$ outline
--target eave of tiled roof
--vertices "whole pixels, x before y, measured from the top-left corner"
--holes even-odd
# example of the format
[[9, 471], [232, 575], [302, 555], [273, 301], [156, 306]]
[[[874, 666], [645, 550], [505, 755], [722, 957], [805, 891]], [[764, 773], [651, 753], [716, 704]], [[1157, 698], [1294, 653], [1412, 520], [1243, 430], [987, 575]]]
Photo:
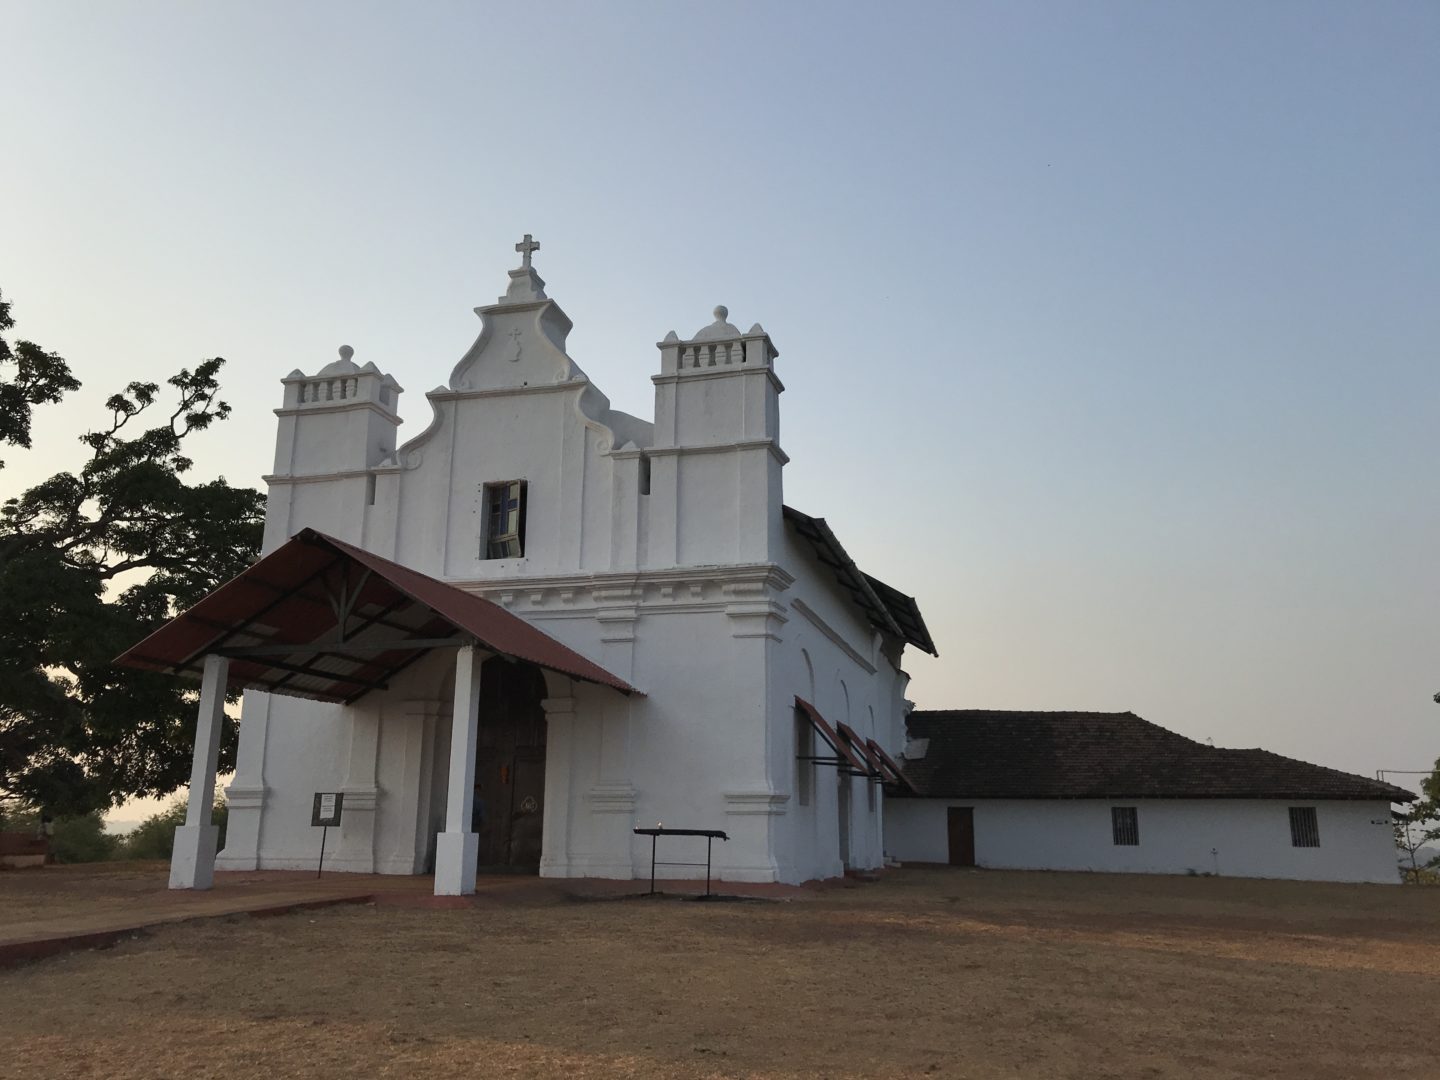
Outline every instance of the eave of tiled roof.
[[1412, 801], [1414, 794], [1396, 786], [1257, 749], [1223, 749], [1199, 743], [1128, 713], [951, 710], [912, 712], [906, 722], [911, 738], [929, 740], [924, 757], [901, 760], [902, 768], [915, 789], [925, 797], [1049, 799], [1248, 798]]
[[789, 506], [783, 506], [783, 516], [787, 524], [811, 546], [817, 560], [831, 571], [840, 587], [871, 624], [933, 655], [938, 653], [914, 598], [859, 570], [824, 519], [810, 516]]

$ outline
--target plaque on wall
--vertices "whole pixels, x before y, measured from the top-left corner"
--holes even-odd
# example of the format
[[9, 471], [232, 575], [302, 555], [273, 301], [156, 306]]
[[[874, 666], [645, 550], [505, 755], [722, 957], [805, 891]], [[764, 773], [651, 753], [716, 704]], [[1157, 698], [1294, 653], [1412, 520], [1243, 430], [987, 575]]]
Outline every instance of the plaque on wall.
[[340, 825], [343, 808], [343, 792], [321, 793], [316, 792], [314, 796], [312, 815], [312, 827], [331, 827]]

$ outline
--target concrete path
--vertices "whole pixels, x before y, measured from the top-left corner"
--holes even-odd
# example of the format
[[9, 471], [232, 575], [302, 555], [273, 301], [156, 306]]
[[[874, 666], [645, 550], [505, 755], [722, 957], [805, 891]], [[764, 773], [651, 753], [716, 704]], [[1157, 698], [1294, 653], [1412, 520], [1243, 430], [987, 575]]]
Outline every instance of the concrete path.
[[[168, 890], [165, 873], [157, 874], [149, 888], [130, 888], [117, 895], [115, 890], [100, 887], [87, 897], [85, 876], [65, 872], [77, 868], [47, 868], [6, 874], [0, 881], [0, 968], [75, 949], [101, 947], [157, 926], [191, 920], [244, 914], [260, 916], [343, 903], [369, 902], [375, 891], [365, 882], [346, 881], [340, 875], [328, 881], [267, 881], [225, 882], [217, 875], [217, 888], [201, 892]], [[8, 911], [22, 906], [5, 904], [12, 876], [24, 873], [28, 877], [46, 875], [50, 882], [24, 882], [30, 903], [22, 908], [22, 917], [11, 918]], [[58, 899], [50, 913], [33, 914], [35, 886], [41, 884], [61, 888], [72, 894]]]

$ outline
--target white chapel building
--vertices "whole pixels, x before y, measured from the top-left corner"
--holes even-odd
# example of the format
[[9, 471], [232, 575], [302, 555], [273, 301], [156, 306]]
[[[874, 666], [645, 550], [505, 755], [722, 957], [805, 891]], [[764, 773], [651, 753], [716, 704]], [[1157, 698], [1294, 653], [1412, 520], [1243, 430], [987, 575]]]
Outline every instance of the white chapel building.
[[[436, 892], [470, 892], [477, 868], [535, 869], [548, 877], [648, 877], [652, 843], [635, 826], [721, 830], [713, 867], [718, 880], [796, 883], [884, 865], [882, 785], [898, 774], [887, 753], [904, 742], [906, 645], [935, 650], [913, 599], [858, 570], [825, 522], [784, 506], [777, 349], [760, 324], [741, 331], [722, 308], [689, 338], [671, 332], [657, 345], [654, 422], [616, 411], [565, 349], [571, 322], [533, 268], [528, 235], [503, 297], [477, 310], [481, 333], [441, 385], [428, 394], [428, 426], [401, 443], [398, 382], [345, 347], [332, 364], [285, 377], [261, 562], [127, 654], [127, 662], [202, 675], [214, 718], [220, 685], [246, 688], [221, 869], [314, 868], [320, 831], [311, 825], [314, 793], [343, 792], [343, 815], [324, 862], [327, 869], [400, 874], [436, 873]], [[206, 886], [214, 832], [200, 808], [179, 834], [173, 884]], [[203, 702], [192, 800], [207, 807], [215, 757]], [[704, 859], [706, 840], [665, 837], [662, 861]], [[704, 870], [661, 867], [660, 876], [695, 877]]]

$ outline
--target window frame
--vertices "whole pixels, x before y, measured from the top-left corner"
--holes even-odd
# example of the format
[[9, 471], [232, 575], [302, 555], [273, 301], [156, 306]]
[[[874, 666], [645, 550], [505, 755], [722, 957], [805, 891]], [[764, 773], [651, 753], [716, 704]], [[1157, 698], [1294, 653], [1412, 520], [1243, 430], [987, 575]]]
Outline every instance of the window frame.
[[1140, 836], [1138, 818], [1138, 806], [1132, 805], [1120, 806], [1111, 806], [1112, 846], [1138, 847], [1140, 843]]
[[1320, 848], [1321, 842], [1318, 819], [1318, 808], [1314, 806], [1289, 806], [1288, 811], [1292, 848]]
[[[526, 545], [526, 523], [528, 504], [528, 482], [522, 478], [483, 483], [481, 488], [484, 517], [484, 533], [481, 544], [481, 558], [488, 561], [525, 558]], [[510, 529], [510, 522], [501, 518], [511, 513], [515, 514], [514, 527]], [[514, 502], [513, 511], [510, 505], [512, 497]], [[496, 532], [503, 525], [504, 532]]]

